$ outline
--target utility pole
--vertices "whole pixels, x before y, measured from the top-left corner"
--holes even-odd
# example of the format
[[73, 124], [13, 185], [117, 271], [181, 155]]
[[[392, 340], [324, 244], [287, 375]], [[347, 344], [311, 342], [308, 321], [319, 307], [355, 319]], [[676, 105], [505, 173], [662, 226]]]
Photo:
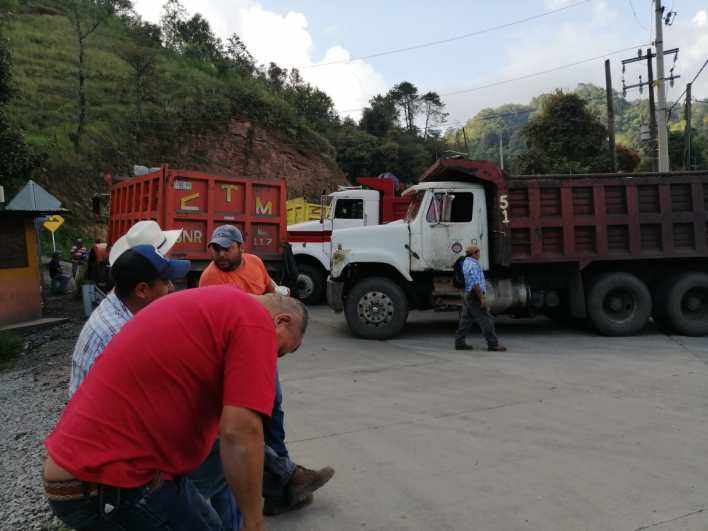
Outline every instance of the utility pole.
[[609, 150], [610, 170], [612, 173], [616, 172], [616, 158], [615, 135], [615, 124], [612, 83], [610, 65], [610, 61], [608, 58], [605, 62], [606, 89], [607, 103], [607, 114]]
[[467, 137], [466, 135], [466, 131], [464, 127], [464, 125], [462, 129], [465, 146], [465, 149], [467, 157], [467, 159], [470, 159], [470, 155]]
[[685, 129], [685, 169], [690, 170], [692, 169], [691, 164], [692, 159], [691, 148], [692, 137], [691, 124], [692, 101], [691, 100], [691, 83], [688, 83], [686, 89], [685, 116], [685, 120], [686, 124]]
[[[622, 83], [623, 95], [626, 96], [628, 89], [638, 88], [641, 93], [646, 85], [649, 90], [650, 122], [650, 142], [652, 153], [653, 167], [653, 171], [661, 171], [658, 161], [659, 150], [657, 146], [657, 137], [660, 136], [660, 128], [657, 121], [660, 116], [659, 110], [655, 104], [654, 97], [654, 84], [663, 89], [664, 85], [659, 85], [659, 80], [654, 81], [653, 66], [652, 59], [658, 56], [648, 48], [644, 56], [640, 48], [636, 57], [629, 59], [622, 60], [623, 69], [622, 70], [623, 76]], [[643, 81], [641, 74], [639, 77], [639, 83], [628, 85], [625, 84], [624, 76], [626, 65], [632, 63], [645, 60], [647, 63], [647, 71], [648, 77], [647, 81]], [[668, 55], [674, 55], [674, 61], [679, 51], [678, 47], [674, 49], [663, 51], [661, 56]], [[668, 78], [664, 77], [662, 81], [668, 81], [672, 83], [676, 79], [680, 78], [680, 75], [673, 75], [673, 68], [671, 74]], [[664, 122], [663, 132], [667, 133], [666, 120], [666, 111], [663, 112]], [[668, 143], [665, 148], [668, 149]], [[668, 138], [666, 133], [665, 137]]]
[[668, 150], [667, 114], [664, 72], [664, 55], [663, 32], [663, 8], [660, 0], [655, 0], [655, 15], [656, 37], [655, 41], [657, 68], [657, 93], [658, 105], [656, 111], [656, 119], [658, 131], [658, 140], [659, 172], [666, 172], [670, 171], [670, 164]]
[[503, 132], [499, 132], [498, 134], [499, 138], [499, 149], [500, 165], [500, 169], [504, 170], [504, 161], [503, 140]]
[[652, 164], [654, 172], [658, 171], [659, 167], [658, 158], [657, 131], [657, 118], [654, 94], [654, 83], [652, 59], [653, 55], [651, 49], [647, 49], [648, 88], [649, 92], [650, 122], [650, 143], [652, 151]]

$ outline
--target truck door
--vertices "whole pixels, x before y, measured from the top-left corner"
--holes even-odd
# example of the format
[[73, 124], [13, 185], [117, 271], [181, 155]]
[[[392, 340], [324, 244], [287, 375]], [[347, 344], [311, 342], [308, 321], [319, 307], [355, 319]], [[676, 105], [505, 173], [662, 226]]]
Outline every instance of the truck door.
[[483, 190], [467, 189], [463, 190], [434, 191], [431, 195], [423, 225], [423, 244], [425, 259], [428, 266], [435, 270], [451, 270], [456, 258], [463, 254], [465, 246], [471, 243], [478, 245], [482, 250], [481, 263], [484, 269], [488, 268], [489, 261], [486, 249], [486, 214]]

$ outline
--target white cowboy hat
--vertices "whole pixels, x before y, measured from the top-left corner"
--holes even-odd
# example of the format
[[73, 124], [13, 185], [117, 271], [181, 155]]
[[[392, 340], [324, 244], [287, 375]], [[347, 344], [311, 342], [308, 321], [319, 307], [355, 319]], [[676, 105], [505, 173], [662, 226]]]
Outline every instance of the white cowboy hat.
[[152, 220], [146, 220], [138, 222], [131, 227], [126, 234], [117, 240], [110, 250], [109, 259], [110, 266], [127, 250], [137, 245], [151, 244], [164, 255], [173, 247], [182, 233], [182, 229], [163, 231], [160, 227], [158, 223]]

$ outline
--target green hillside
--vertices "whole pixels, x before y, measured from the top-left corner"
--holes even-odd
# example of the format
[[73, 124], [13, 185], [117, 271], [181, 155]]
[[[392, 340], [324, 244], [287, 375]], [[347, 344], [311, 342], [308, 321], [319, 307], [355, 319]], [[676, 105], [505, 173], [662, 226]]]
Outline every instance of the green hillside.
[[[248, 118], [275, 129], [292, 141], [318, 154], [334, 155], [328, 141], [310, 126], [310, 120], [270, 87], [267, 77], [241, 72], [226, 63], [217, 65], [196, 54], [179, 53], [162, 45], [159, 39], [144, 39], [145, 29], [129, 17], [110, 16], [86, 40], [86, 127], [78, 149], [75, 144], [79, 110], [78, 97], [78, 44], [72, 25], [61, 9], [49, 8], [37, 2], [26, 2], [5, 22], [4, 31], [12, 57], [12, 71], [15, 94], [8, 107], [9, 120], [23, 132], [27, 142], [42, 159], [39, 169], [44, 181], [60, 180], [71, 188], [74, 177], [82, 184], [71, 193], [84, 194], [101, 185], [97, 176], [107, 171], [125, 174], [134, 163], [153, 165], [177, 160], [182, 147], [193, 139], [223, 132], [231, 117]], [[147, 63], [144, 73], [138, 70]]]

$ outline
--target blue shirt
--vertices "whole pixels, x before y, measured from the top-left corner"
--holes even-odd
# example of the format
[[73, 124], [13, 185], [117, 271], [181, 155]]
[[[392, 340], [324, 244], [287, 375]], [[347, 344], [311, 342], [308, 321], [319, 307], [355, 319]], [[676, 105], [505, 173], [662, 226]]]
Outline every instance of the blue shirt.
[[131, 312], [112, 290], [94, 311], [82, 329], [74, 349], [72, 356], [71, 378], [69, 388], [69, 396], [72, 396], [88, 373], [90, 368], [111, 340], [133, 316]]
[[476, 285], [479, 285], [482, 293], [486, 293], [486, 286], [484, 274], [478, 261], [471, 257], [467, 257], [464, 261], [462, 266], [465, 282], [465, 292], [469, 292], [473, 290]]

